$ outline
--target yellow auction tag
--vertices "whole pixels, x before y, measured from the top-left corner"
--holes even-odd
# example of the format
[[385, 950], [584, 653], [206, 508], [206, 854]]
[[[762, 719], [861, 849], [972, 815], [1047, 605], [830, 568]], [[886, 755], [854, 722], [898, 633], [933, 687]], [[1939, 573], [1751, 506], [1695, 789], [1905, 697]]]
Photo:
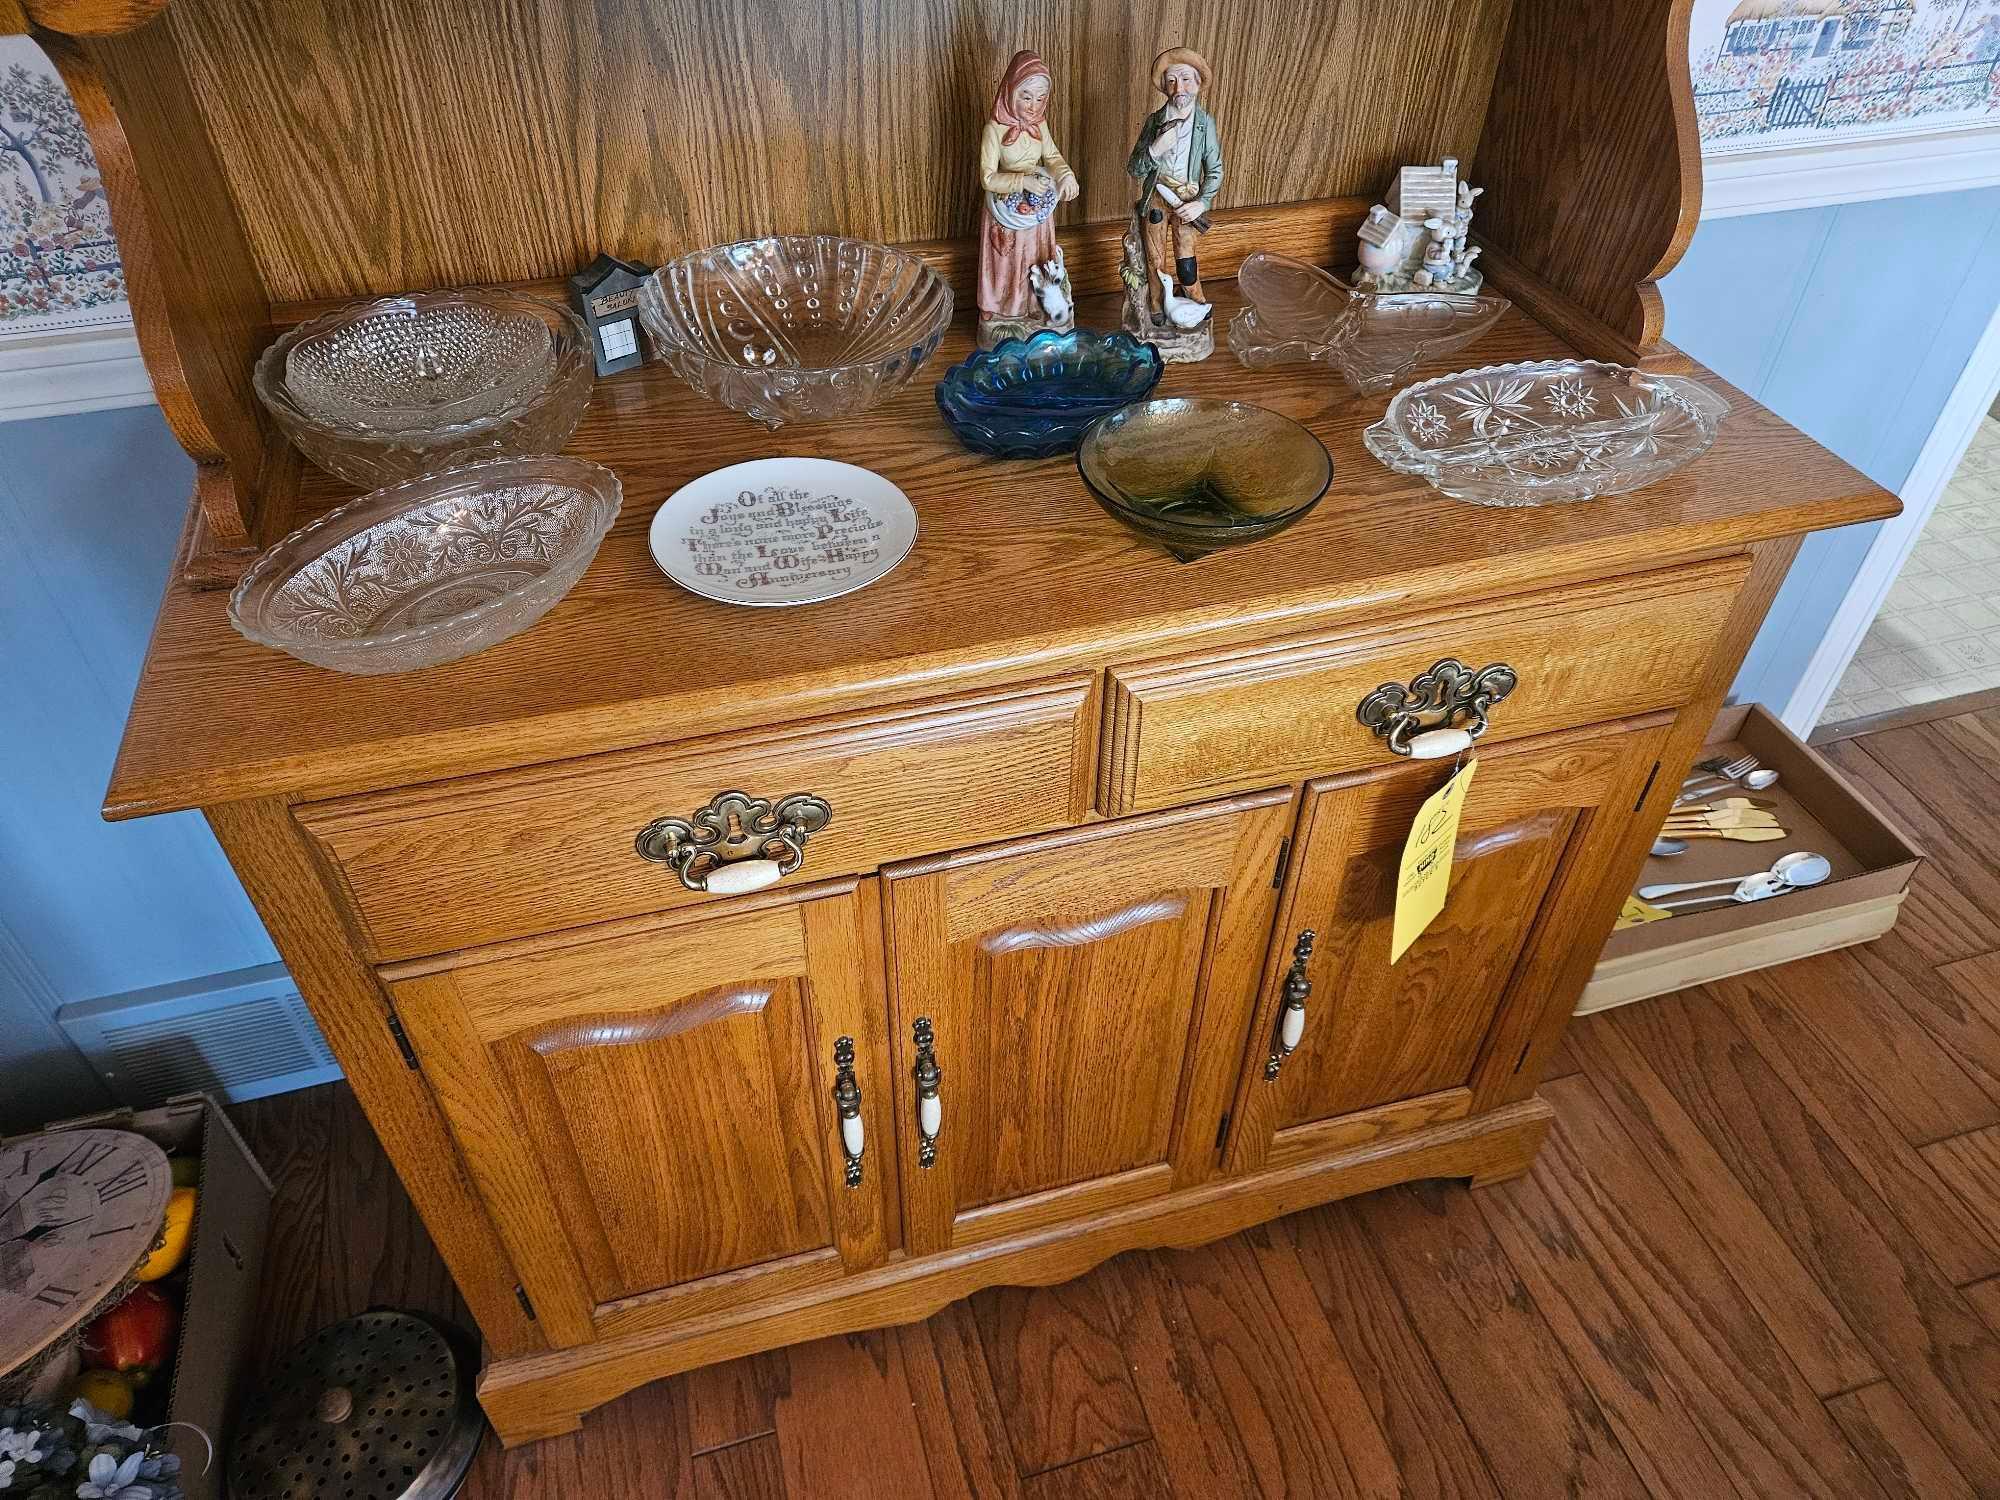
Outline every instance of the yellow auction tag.
[[1443, 909], [1448, 891], [1461, 810], [1471, 787], [1477, 762], [1469, 761], [1419, 808], [1405, 844], [1399, 869], [1393, 927], [1391, 964], [1398, 961]]
[[1627, 897], [1614, 930], [1619, 930], [1673, 917], [1673, 912], [1634, 895]]

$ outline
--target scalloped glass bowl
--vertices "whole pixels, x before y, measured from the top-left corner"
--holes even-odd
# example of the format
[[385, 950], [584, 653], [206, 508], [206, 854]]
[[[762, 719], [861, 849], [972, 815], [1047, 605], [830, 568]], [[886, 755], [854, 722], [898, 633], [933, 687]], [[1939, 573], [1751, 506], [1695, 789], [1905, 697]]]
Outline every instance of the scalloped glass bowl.
[[1658, 481], [1708, 451], [1730, 406], [1722, 397], [1693, 379], [1649, 374], [1619, 365], [1583, 360], [1558, 360], [1493, 366], [1429, 380], [1396, 394], [1383, 417], [1362, 434], [1368, 450], [1392, 470], [1424, 478], [1447, 496], [1477, 504], [1522, 507], [1622, 494]]
[[286, 537], [253, 564], [230, 597], [230, 620], [245, 637], [324, 668], [361, 675], [409, 671], [462, 658], [525, 630], [555, 605], [583, 576], [620, 509], [623, 488], [615, 473], [599, 465], [557, 456], [493, 460], [383, 488], [346, 504]]
[[853, 415], [896, 393], [937, 349], [952, 316], [952, 292], [932, 268], [914, 254], [870, 242], [820, 234], [758, 238], [698, 251], [663, 265], [641, 284], [638, 307], [656, 355], [699, 393], [774, 429], [786, 422], [825, 421]]
[[1388, 391], [1421, 363], [1465, 348], [1487, 333], [1512, 304], [1506, 299], [1492, 296], [1424, 291], [1381, 293], [1356, 290], [1324, 270], [1287, 256], [1257, 251], [1243, 261], [1237, 281], [1247, 304], [1230, 322], [1227, 339], [1240, 362], [1253, 370], [1291, 362], [1322, 363], [1335, 367], [1358, 396]]
[[1161, 545], [1182, 561], [1272, 536], [1297, 522], [1320, 501], [1332, 481], [1333, 460], [1322, 442], [1304, 426], [1264, 407], [1211, 398], [1166, 398], [1128, 405], [1091, 425], [1076, 455], [1080, 474], [1099, 505], [1132, 531]]
[[569, 439], [591, 398], [594, 368], [585, 329], [573, 313], [555, 303], [500, 288], [476, 288], [358, 301], [288, 330], [261, 355], [252, 378], [256, 392], [287, 437], [316, 465], [359, 487], [373, 488], [487, 459], [556, 453]]
[[1040, 458], [1075, 451], [1089, 425], [1100, 417], [1148, 396], [1163, 376], [1164, 363], [1156, 347], [1124, 333], [1043, 330], [1026, 339], [1009, 339], [950, 368], [933, 389], [939, 410], [961, 444], [973, 451], [1008, 458]]

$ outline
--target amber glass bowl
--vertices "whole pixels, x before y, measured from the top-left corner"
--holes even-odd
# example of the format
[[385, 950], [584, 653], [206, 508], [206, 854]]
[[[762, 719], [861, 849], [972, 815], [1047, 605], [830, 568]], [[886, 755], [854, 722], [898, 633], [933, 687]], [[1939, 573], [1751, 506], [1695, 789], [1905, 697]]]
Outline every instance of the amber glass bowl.
[[1087, 431], [1077, 454], [1078, 469], [1094, 499], [1117, 520], [1184, 561], [1277, 534], [1306, 515], [1325, 494], [1333, 474], [1332, 458], [1322, 442], [1305, 427], [1271, 410], [1246, 403], [1206, 398], [1166, 398], [1134, 404], [1102, 418]]

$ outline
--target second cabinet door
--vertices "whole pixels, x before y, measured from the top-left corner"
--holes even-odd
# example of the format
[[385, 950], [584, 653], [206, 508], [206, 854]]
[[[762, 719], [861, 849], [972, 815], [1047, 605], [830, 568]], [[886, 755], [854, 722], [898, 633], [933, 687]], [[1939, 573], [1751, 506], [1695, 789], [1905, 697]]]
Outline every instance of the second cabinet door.
[[912, 1254], [930, 1253], [1143, 1199], [1204, 1179], [1219, 1168], [1218, 1130], [1236, 1083], [1242, 1039], [1254, 1005], [1277, 895], [1273, 875], [1293, 803], [1289, 789], [911, 863], [885, 871], [898, 1079], [897, 1117], [906, 1239]]
[[[1477, 1107], [1475, 1073], [1510, 995], [1531, 938], [1574, 953], [1580, 934], [1565, 930], [1604, 883], [1602, 858], [1620, 839], [1658, 748], [1660, 734], [1644, 723], [1627, 723], [1507, 746], [1481, 756], [1462, 814], [1446, 906], [1397, 963], [1389, 961], [1398, 869], [1405, 841], [1420, 804], [1446, 781], [1450, 767], [1421, 761], [1308, 784], [1283, 909], [1245, 1069], [1228, 1158], [1231, 1172], [1282, 1165], [1402, 1130], [1462, 1117]], [[1283, 1057], [1285, 986], [1304, 929], [1317, 938], [1300, 976], [1310, 985], [1290, 1030], [1297, 1049]], [[1523, 1005], [1549, 1004], [1550, 996], [1521, 994]]]

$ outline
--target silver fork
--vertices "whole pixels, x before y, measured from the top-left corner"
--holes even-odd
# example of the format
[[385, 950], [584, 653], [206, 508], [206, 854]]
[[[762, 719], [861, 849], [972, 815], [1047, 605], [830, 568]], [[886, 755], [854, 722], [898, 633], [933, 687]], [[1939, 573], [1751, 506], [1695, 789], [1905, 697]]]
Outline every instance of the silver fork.
[[1755, 755], [1747, 753], [1732, 761], [1722, 761], [1713, 759], [1698, 763], [1695, 773], [1685, 778], [1681, 786], [1685, 789], [1697, 783], [1718, 778], [1728, 781], [1733, 781], [1759, 766], [1759, 761]]
[[1761, 766], [1755, 755], [1747, 754], [1726, 764], [1719, 776], [1702, 779], [1690, 778], [1675, 799], [1674, 806], [1701, 800], [1722, 791], [1743, 785], [1744, 779]]

